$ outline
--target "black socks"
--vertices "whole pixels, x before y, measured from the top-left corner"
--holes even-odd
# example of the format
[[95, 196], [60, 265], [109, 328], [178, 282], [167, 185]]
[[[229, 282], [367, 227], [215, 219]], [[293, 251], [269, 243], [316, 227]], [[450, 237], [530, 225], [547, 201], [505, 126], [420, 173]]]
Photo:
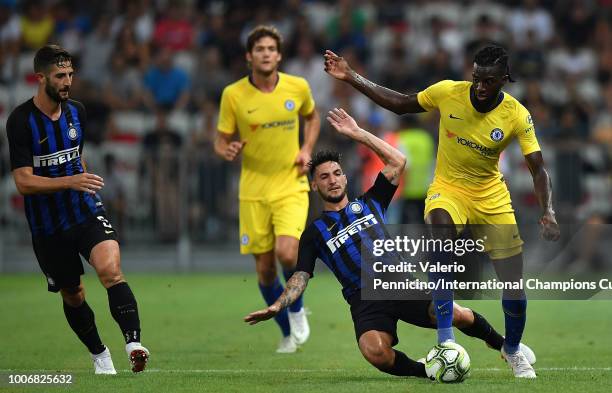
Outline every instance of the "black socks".
[[497, 350], [501, 350], [502, 346], [504, 342], [504, 338], [493, 328], [483, 316], [472, 310], [474, 317], [474, 322], [471, 326], [464, 328], [459, 329], [465, 334], [469, 336], [481, 339], [487, 343], [488, 345]]
[[88, 348], [89, 352], [95, 355], [104, 351], [105, 347], [102, 343], [96, 327], [94, 314], [85, 300], [79, 307], [72, 307], [64, 302], [63, 305], [64, 313], [69, 324], [72, 329], [87, 348]]
[[110, 310], [113, 317], [118, 324], [124, 336], [126, 343], [135, 342], [140, 342], [140, 324], [136, 300], [130, 288], [126, 282], [122, 282], [107, 289]]

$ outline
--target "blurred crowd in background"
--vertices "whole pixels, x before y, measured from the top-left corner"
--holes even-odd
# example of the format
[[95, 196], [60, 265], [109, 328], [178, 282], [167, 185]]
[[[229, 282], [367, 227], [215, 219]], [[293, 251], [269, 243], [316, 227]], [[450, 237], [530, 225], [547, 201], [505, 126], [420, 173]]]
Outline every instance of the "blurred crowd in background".
[[[101, 193], [111, 217], [125, 244], [145, 244], [151, 240], [173, 243], [185, 232], [193, 242], [237, 242], [237, 191], [239, 163], [226, 163], [214, 155], [213, 147], [220, 94], [226, 85], [248, 74], [243, 47], [249, 31], [258, 24], [273, 24], [284, 36], [282, 71], [307, 78], [321, 115], [334, 107], [344, 107], [365, 128], [392, 142], [408, 155], [408, 168], [391, 218], [396, 222], [421, 222], [421, 204], [433, 172], [438, 130], [437, 113], [400, 117], [377, 106], [348, 85], [335, 81], [323, 72], [323, 51], [329, 48], [347, 59], [356, 71], [378, 83], [402, 92], [416, 92], [442, 79], [470, 80], [474, 51], [493, 41], [508, 48], [511, 74], [516, 81], [505, 88], [530, 110], [553, 182], [558, 219], [563, 222], [611, 222], [612, 90], [612, 0], [540, 1], [397, 1], [393, 0], [283, 1], [112, 0], [95, 2], [84, 1], [0, 0], [0, 223], [3, 228], [22, 228], [24, 242], [28, 241], [22, 202], [11, 179], [4, 123], [13, 107], [33, 96], [37, 85], [32, 68], [33, 52], [46, 43], [59, 43], [73, 54], [77, 73], [70, 96], [84, 103], [89, 117], [84, 155], [90, 171], [104, 176], [106, 186]], [[317, 148], [330, 147], [342, 151], [352, 196], [369, 187], [379, 167], [376, 157], [335, 134], [324, 121]], [[519, 221], [536, 221], [539, 210], [528, 170], [516, 143], [503, 154], [500, 166], [508, 182]], [[311, 197], [313, 212], [321, 207]]]

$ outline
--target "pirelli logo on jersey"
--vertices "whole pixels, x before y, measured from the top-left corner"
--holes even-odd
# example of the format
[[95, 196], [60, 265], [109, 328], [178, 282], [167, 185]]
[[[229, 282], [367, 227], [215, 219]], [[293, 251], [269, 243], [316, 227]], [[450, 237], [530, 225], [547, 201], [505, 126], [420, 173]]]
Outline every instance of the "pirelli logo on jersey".
[[477, 143], [462, 137], [456, 136], [457, 143], [468, 147], [477, 151], [484, 156], [494, 156], [498, 153], [498, 149], [494, 148], [490, 148]]
[[378, 224], [377, 220], [372, 213], [367, 215], [356, 220], [348, 226], [339, 231], [337, 235], [328, 240], [326, 243], [332, 254], [336, 252], [351, 236], [360, 232], [374, 225]]
[[40, 156], [33, 156], [33, 167], [44, 167], [55, 166], [69, 162], [79, 157], [80, 155], [78, 146], [60, 151], [51, 154]]

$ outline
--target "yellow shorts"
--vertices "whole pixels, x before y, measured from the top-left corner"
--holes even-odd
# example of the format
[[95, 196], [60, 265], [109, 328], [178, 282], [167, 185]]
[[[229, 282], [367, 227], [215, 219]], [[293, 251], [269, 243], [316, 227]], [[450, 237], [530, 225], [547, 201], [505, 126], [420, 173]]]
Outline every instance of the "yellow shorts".
[[239, 201], [240, 250], [241, 254], [258, 254], [267, 252], [274, 249], [275, 238], [282, 235], [300, 238], [306, 224], [309, 203], [308, 192], [304, 191], [295, 193], [272, 200]]
[[522, 250], [523, 241], [520, 236], [511, 202], [510, 195], [505, 185], [491, 196], [485, 199], [479, 200], [447, 186], [433, 183], [430, 187], [427, 194], [424, 214], [425, 218], [433, 209], [439, 208], [448, 212], [460, 233], [468, 224], [475, 240], [484, 239], [485, 250], [491, 259], [504, 259], [519, 254]]

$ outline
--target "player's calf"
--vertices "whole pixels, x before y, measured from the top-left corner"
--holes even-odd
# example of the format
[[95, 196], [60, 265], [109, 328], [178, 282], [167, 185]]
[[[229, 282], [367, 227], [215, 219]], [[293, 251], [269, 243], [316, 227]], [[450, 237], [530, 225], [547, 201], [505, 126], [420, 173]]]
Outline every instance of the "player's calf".
[[359, 347], [362, 354], [367, 361], [382, 372], [397, 376], [409, 376], [426, 377], [424, 364], [415, 361], [409, 358], [403, 353], [392, 348], [391, 345], [392, 339], [388, 333], [376, 331], [368, 331], [359, 337]]

